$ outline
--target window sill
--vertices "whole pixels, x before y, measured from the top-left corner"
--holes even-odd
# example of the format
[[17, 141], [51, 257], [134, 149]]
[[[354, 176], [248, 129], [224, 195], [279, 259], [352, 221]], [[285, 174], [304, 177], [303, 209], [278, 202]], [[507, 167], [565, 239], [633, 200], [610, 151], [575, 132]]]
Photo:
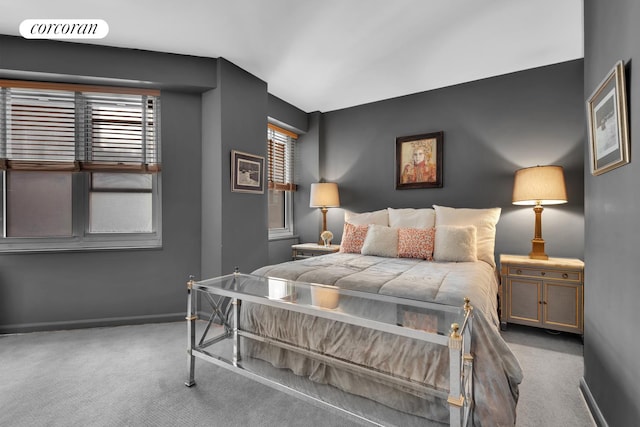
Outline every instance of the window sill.
[[296, 234], [280, 234], [278, 235], [269, 235], [268, 241], [274, 241], [299, 239], [299, 236]]
[[59, 241], [53, 242], [49, 241], [15, 242], [5, 242], [0, 245], [0, 253], [5, 254], [38, 253], [90, 252], [95, 251], [141, 250], [153, 250], [162, 249], [162, 243], [161, 239], [131, 239], [133, 240], [87, 241], [68, 240], [63, 242]]

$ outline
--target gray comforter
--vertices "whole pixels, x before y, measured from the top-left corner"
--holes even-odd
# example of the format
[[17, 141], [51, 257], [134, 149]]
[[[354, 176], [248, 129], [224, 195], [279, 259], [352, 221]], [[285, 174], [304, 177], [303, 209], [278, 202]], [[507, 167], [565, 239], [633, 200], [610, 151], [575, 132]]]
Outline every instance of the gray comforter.
[[[470, 298], [474, 309], [472, 352], [474, 356], [474, 398], [473, 424], [480, 426], [515, 426], [515, 410], [518, 397], [518, 385], [522, 379], [522, 372], [517, 360], [501, 337], [499, 331], [496, 305], [497, 283], [494, 269], [485, 262], [461, 263], [443, 263], [339, 253], [260, 268], [254, 274], [306, 282], [338, 286], [342, 288], [459, 306], [465, 296]], [[243, 305], [241, 321], [243, 328], [267, 336], [387, 372], [393, 375], [428, 384], [442, 390], [448, 390], [449, 355], [446, 348], [439, 346], [311, 316], [257, 305]], [[275, 366], [287, 368], [316, 382], [330, 384], [348, 392], [372, 399], [398, 410], [439, 422], [448, 421], [448, 407], [445, 401], [354, 375], [273, 346], [249, 342], [245, 346], [246, 355], [268, 361]]]

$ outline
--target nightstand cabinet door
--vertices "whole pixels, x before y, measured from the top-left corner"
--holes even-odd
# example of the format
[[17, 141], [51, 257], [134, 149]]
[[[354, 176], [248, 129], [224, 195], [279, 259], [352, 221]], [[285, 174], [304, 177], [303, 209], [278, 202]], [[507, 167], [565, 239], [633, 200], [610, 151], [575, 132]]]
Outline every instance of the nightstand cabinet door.
[[550, 282], [545, 283], [544, 292], [545, 298], [543, 302], [544, 322], [549, 327], [554, 329], [572, 332], [582, 332], [582, 302], [583, 298], [582, 293], [582, 286], [574, 284]]
[[535, 326], [540, 326], [542, 322], [542, 282], [535, 280], [509, 279], [507, 282], [507, 289], [509, 301], [509, 311], [507, 314], [507, 320], [513, 322]]
[[508, 322], [556, 330], [583, 334], [583, 282], [584, 263], [579, 259], [551, 258], [547, 260], [535, 260], [524, 256], [508, 255], [501, 255], [500, 259], [501, 267], [501, 325], [504, 330]]

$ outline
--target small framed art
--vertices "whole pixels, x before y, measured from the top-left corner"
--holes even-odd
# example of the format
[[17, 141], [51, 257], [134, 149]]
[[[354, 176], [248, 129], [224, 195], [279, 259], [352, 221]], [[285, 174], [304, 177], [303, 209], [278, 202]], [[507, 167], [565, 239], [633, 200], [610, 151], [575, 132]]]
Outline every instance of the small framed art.
[[232, 185], [231, 191], [238, 192], [264, 194], [264, 157], [254, 155], [234, 150], [232, 150], [231, 155]]
[[624, 72], [624, 64], [619, 60], [587, 101], [587, 109], [590, 146], [591, 171], [593, 175], [599, 175], [623, 165], [629, 163], [629, 141], [627, 115], [626, 90]]
[[429, 188], [438, 188], [443, 186], [443, 131], [417, 135], [400, 137], [396, 138], [396, 189]]

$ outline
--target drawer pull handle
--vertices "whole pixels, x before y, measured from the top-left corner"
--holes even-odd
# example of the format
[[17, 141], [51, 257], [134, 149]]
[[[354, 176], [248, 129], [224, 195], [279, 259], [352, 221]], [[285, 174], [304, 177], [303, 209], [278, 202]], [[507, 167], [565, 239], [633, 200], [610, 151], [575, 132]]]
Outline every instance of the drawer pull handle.
[[516, 272], [516, 274], [520, 274], [518, 275], [522, 274], [522, 270], [521, 269], [517, 269]]
[[544, 272], [541, 272], [541, 275], [544, 276], [546, 275], [546, 272], [542, 271]]
[[567, 279], [568, 278], [568, 274], [567, 273], [563, 273], [562, 276], [563, 279]]

